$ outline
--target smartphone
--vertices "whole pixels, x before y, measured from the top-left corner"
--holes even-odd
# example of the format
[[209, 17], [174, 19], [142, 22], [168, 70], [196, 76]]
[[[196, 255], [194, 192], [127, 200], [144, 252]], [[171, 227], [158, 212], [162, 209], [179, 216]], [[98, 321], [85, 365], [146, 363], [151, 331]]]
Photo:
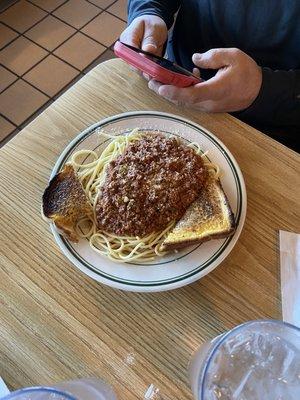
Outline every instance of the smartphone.
[[189, 71], [174, 63], [164, 58], [154, 55], [150, 53], [121, 42], [122, 41], [117, 41], [114, 46], [114, 53], [129, 64], [141, 71], [147, 74], [156, 80], [164, 84], [173, 85], [179, 87], [187, 87], [195, 84], [201, 82], [200, 78], [194, 75]]

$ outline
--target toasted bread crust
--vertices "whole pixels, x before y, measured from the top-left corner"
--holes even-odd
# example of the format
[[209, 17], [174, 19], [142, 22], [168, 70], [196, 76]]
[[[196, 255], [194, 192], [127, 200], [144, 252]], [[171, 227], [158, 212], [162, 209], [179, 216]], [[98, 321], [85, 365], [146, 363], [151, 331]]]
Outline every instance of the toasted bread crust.
[[72, 241], [78, 241], [78, 237], [75, 231], [75, 225], [79, 217], [92, 213], [92, 207], [84, 191], [82, 186], [75, 173], [73, 166], [66, 164], [61, 172], [54, 176], [45, 190], [42, 199], [42, 211], [43, 215], [49, 222], [53, 222], [60, 231]]
[[228, 210], [229, 219], [231, 227], [231, 230], [234, 232], [236, 228], [236, 225], [233, 211], [232, 210], [226, 194], [221, 183], [220, 179], [219, 178], [216, 182], [216, 183], [219, 187], [221, 191], [222, 190], [224, 198], [224, 202]]
[[[180, 249], [188, 246], [205, 242], [212, 239], [218, 239], [225, 238], [232, 235], [236, 229], [234, 216], [227, 197], [219, 180], [215, 180], [209, 179], [198, 198], [194, 202], [188, 209], [182, 218], [178, 221], [173, 230], [168, 236], [162, 246], [166, 250]], [[207, 232], [204, 230], [210, 228]]]
[[163, 245], [163, 249], [168, 251], [171, 250], [177, 250], [193, 245], [199, 244], [215, 239], [221, 239], [226, 238], [233, 235], [235, 231], [235, 228], [232, 228], [232, 229], [222, 233], [218, 234], [214, 234], [198, 239], [194, 239], [182, 241], [177, 243], [177, 242], [171, 243], [173, 242], [165, 243]]

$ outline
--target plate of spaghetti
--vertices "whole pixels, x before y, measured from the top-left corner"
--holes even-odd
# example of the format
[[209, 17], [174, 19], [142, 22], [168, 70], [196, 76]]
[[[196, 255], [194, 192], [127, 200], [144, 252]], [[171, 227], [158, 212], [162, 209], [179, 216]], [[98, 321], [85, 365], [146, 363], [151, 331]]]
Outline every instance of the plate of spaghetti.
[[201, 126], [177, 116], [165, 113], [144, 111], [120, 114], [98, 122], [79, 134], [63, 151], [55, 165], [43, 198], [43, 213], [49, 222], [57, 244], [72, 263], [91, 278], [115, 288], [132, 291], [149, 292], [175, 289], [195, 281], [208, 273], [221, 263], [230, 252], [238, 239], [244, 223], [246, 212], [246, 192], [243, 177], [239, 167], [233, 156], [220, 140]]

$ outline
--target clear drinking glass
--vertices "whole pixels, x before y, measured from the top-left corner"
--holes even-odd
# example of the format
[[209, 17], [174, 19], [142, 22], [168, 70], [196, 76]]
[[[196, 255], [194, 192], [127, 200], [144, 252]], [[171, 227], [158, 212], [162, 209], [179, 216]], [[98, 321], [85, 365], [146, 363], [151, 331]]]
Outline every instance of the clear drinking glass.
[[70, 381], [60, 383], [51, 387], [36, 387], [20, 389], [6, 396], [1, 400], [117, 400], [117, 399], [111, 387], [103, 381], [97, 378], [88, 378], [84, 379], [81, 379]]
[[215, 338], [211, 341], [203, 344], [194, 354], [189, 369], [189, 373], [192, 390], [196, 400], [300, 400], [300, 329], [294, 326], [280, 321], [266, 320], [259, 320], [245, 323]]

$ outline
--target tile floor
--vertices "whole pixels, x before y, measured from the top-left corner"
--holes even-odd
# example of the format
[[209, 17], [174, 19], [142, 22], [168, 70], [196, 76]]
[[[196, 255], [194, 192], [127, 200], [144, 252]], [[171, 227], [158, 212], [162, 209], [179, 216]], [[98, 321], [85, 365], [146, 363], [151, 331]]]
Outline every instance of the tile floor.
[[111, 48], [126, 25], [126, 0], [18, 0], [0, 13], [0, 146], [5, 143], [24, 127], [68, 88], [92, 68], [102, 62], [114, 57]]

